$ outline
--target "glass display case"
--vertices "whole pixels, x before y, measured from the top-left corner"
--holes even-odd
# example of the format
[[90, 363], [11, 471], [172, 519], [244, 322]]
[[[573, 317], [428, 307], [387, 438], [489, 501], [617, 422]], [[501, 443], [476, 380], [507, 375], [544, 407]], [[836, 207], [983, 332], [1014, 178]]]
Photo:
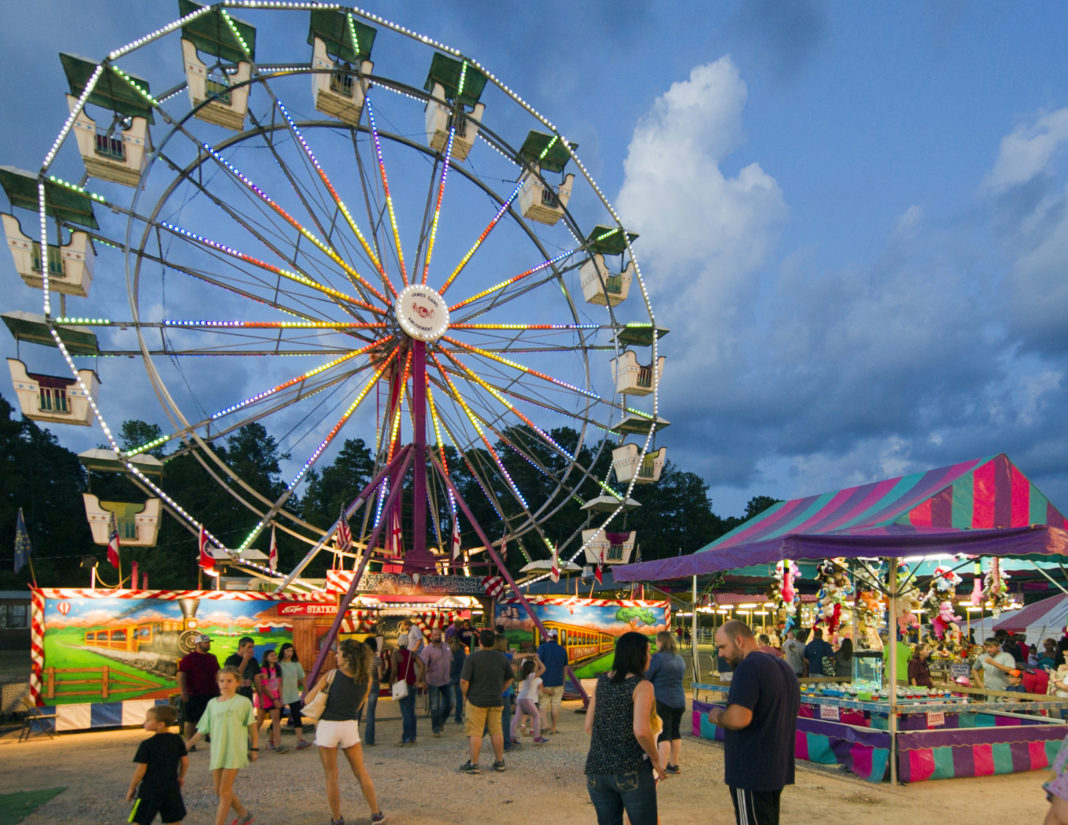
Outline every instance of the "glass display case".
[[856, 651], [852, 658], [852, 678], [854, 686], [862, 684], [869, 684], [873, 686], [882, 686], [883, 679], [884, 663], [882, 651], [870, 650]]

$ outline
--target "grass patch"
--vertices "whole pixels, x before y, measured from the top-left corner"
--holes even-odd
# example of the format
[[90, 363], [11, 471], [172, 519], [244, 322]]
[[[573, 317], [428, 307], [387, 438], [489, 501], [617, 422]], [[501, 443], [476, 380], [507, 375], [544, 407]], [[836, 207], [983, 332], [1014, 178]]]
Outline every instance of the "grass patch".
[[64, 787], [53, 788], [19, 792], [0, 795], [0, 825], [15, 825], [39, 808], [67, 789]]

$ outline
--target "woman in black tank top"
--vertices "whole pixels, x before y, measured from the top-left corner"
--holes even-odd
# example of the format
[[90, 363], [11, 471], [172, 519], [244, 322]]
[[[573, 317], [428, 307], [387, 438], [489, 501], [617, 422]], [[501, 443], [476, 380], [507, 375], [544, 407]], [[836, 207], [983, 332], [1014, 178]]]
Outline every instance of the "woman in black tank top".
[[343, 825], [344, 821], [340, 808], [338, 749], [342, 750], [370, 808], [372, 823], [382, 823], [386, 819], [378, 806], [374, 785], [364, 764], [357, 720], [359, 710], [366, 701], [371, 685], [370, 667], [372, 654], [368, 647], [352, 639], [346, 639], [341, 643], [338, 658], [338, 667], [323, 676], [305, 698], [306, 704], [324, 688], [328, 689], [326, 705], [317, 725], [315, 743], [318, 747], [325, 774], [328, 805], [331, 809], [331, 825]]

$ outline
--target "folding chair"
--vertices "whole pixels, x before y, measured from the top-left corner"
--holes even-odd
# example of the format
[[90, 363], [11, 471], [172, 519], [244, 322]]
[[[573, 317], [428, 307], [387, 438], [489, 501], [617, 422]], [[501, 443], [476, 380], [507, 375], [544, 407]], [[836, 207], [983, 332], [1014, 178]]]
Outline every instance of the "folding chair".
[[32, 701], [28, 695], [22, 697], [22, 708], [25, 714], [18, 741], [22, 742], [28, 740], [36, 726], [39, 731], [47, 733], [50, 739], [54, 739], [53, 730], [57, 713], [43, 713]]

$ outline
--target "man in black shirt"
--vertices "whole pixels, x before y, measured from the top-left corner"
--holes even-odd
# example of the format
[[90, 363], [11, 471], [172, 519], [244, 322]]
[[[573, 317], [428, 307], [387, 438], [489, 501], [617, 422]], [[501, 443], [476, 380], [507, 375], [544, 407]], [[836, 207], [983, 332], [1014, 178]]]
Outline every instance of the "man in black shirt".
[[254, 655], [254, 640], [246, 635], [239, 640], [237, 652], [228, 657], [225, 661], [224, 666], [235, 667], [241, 675], [241, 681], [238, 688], [237, 693], [253, 701], [255, 693], [262, 693], [262, 681], [261, 668]]
[[759, 651], [757, 641], [751, 629], [740, 621], [728, 621], [715, 633], [718, 652], [735, 668], [725, 708], [715, 707], [708, 714], [709, 722], [724, 729], [725, 759], [725, 782], [730, 787], [737, 825], [778, 825], [781, 792], [783, 787], [794, 782], [794, 759], [796, 724], [800, 701], [798, 680], [792, 669], [783, 660]]

